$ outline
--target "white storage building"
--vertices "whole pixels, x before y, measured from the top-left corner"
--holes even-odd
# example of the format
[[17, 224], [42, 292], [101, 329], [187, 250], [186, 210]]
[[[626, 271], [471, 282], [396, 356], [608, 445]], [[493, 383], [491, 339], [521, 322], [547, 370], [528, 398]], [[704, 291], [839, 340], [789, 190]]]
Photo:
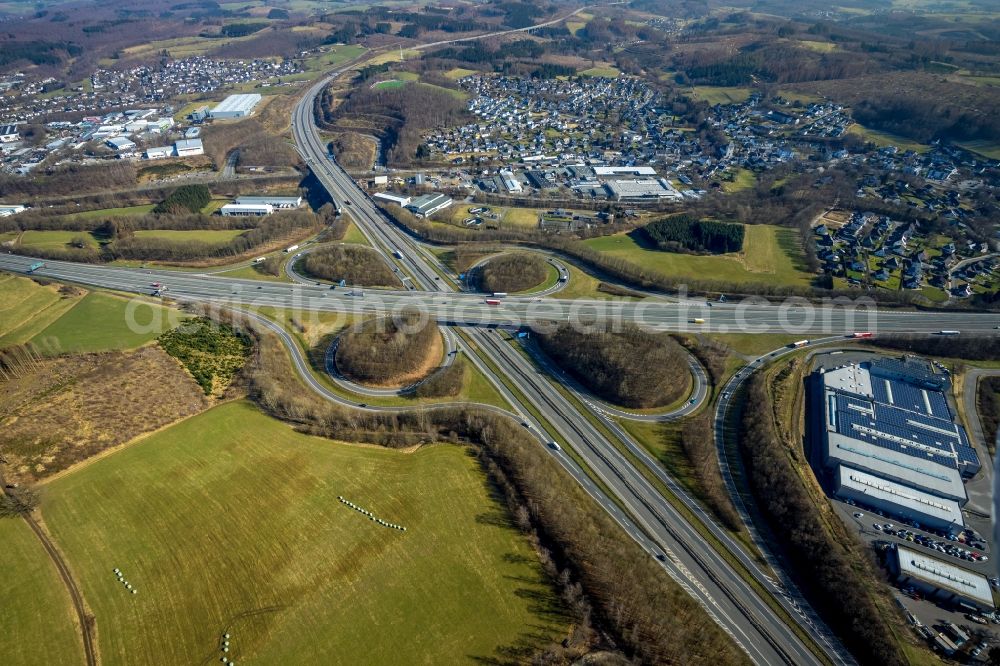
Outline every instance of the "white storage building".
[[227, 119], [249, 117], [262, 99], [262, 95], [255, 93], [237, 94], [229, 96], [209, 112], [209, 117], [217, 119]]
[[223, 216], [265, 216], [274, 213], [274, 207], [269, 204], [247, 204], [231, 203], [225, 205], [220, 208], [220, 214]]
[[174, 146], [175, 153], [179, 157], [186, 157], [200, 155], [204, 154], [203, 144], [201, 139], [183, 139], [176, 142]]
[[16, 125], [0, 125], [0, 142], [5, 143], [12, 143], [18, 141], [19, 137]]
[[890, 560], [890, 565], [901, 585], [911, 585], [923, 591], [928, 597], [947, 602], [967, 604], [984, 611], [992, 611], [995, 607], [990, 587], [986, 577], [968, 570], [902, 546], [896, 546], [896, 561]]
[[266, 204], [270, 205], [275, 209], [293, 209], [302, 206], [302, 196], [240, 196], [232, 202], [240, 205], [261, 205]]
[[381, 192], [373, 195], [373, 198], [393, 203], [402, 207], [408, 205], [411, 201], [411, 197], [390, 192]]
[[162, 146], [160, 147], [153, 147], [147, 148], [144, 154], [145, 159], [150, 160], [166, 158], [174, 155], [174, 148], [171, 146]]

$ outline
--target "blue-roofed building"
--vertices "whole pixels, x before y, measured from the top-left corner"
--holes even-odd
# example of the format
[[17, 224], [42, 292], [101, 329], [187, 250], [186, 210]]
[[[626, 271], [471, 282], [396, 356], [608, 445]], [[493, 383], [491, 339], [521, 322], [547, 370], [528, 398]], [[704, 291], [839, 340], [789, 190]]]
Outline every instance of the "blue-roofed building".
[[918, 358], [878, 359], [870, 363], [848, 365], [822, 373], [816, 389], [822, 391], [824, 464], [833, 471], [836, 494], [933, 528], [952, 529], [962, 525], [960, 509], [967, 501], [963, 480], [979, 471], [980, 461], [963, 428], [956, 423], [944, 393], [949, 385], [948, 376], [934, 372], [933, 367]]

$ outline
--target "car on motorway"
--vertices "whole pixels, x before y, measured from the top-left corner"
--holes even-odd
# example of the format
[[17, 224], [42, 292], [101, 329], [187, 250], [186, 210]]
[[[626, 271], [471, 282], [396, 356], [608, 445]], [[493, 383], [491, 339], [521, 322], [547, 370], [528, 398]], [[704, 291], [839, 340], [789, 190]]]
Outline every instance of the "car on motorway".
[[548, 446], [552, 449], [556, 451], [560, 451], [562, 450], [560, 446], [557, 442], [553, 441], [548, 442]]
[[863, 518], [864, 514], [860, 512], [855, 512], [853, 515], [854, 518], [858, 519]]

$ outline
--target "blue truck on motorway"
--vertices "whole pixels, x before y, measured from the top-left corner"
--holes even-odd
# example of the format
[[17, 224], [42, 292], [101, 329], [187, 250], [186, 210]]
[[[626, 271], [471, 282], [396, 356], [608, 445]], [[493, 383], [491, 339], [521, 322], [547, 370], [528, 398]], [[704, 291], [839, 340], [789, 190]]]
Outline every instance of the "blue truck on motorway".
[[44, 262], [34, 262], [28, 267], [27, 273], [30, 274], [41, 268], [45, 266]]

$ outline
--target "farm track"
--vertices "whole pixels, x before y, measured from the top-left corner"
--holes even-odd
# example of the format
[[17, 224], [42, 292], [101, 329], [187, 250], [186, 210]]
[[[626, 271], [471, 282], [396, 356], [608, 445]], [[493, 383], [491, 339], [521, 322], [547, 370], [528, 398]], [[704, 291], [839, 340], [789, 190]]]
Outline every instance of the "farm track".
[[38, 538], [49, 557], [55, 566], [69, 593], [75, 610], [77, 614], [82, 636], [86, 662], [88, 666], [97, 666], [97, 659], [91, 622], [86, 610], [86, 606], [81, 592], [66, 563], [52, 541], [36, 520], [28, 514], [22, 517]]

